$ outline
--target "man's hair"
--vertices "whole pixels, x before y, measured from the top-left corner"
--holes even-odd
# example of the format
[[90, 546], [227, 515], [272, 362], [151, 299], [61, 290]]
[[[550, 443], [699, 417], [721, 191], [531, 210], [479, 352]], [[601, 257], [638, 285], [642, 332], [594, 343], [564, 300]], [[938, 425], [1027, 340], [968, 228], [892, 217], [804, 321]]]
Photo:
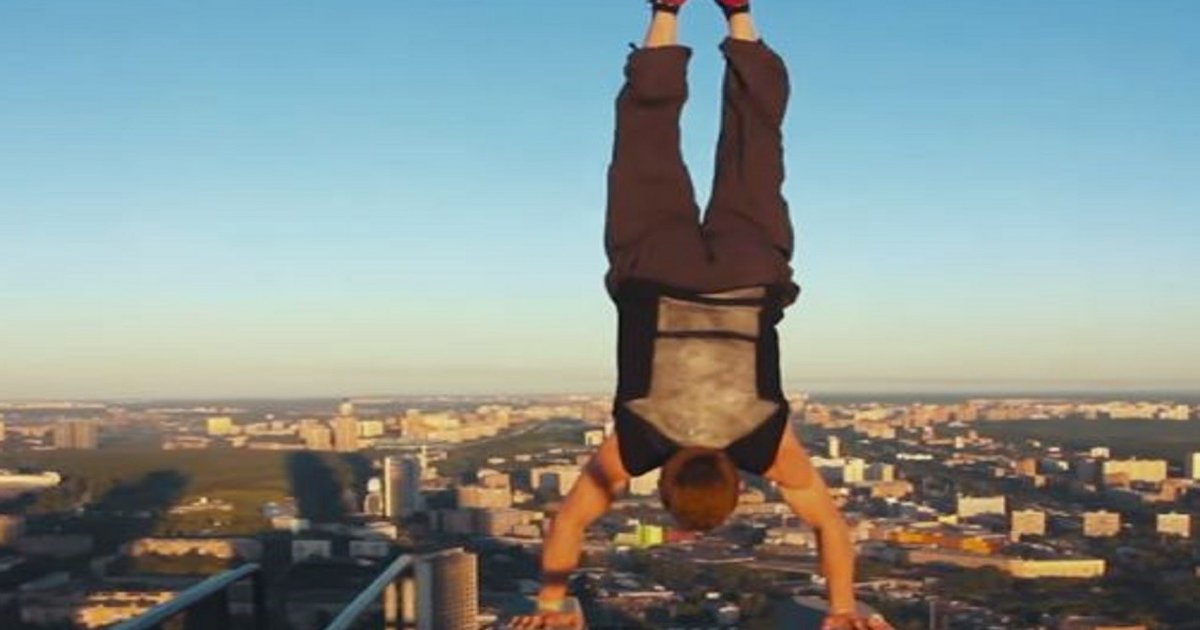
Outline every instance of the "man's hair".
[[690, 447], [681, 450], [672, 456], [663, 467], [659, 484], [660, 496], [665, 506], [682, 529], [693, 531], [707, 531], [721, 525], [733, 511], [738, 501], [740, 479], [736, 468], [727, 455], [719, 450]]

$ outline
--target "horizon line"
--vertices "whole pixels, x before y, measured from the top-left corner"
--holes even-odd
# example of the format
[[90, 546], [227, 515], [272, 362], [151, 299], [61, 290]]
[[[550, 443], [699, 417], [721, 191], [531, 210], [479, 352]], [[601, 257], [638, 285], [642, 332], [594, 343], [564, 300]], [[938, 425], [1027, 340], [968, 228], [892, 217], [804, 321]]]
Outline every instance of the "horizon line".
[[[1094, 396], [1106, 394], [1169, 394], [1187, 396], [1200, 396], [1200, 382], [1189, 380], [1144, 381], [1140, 382], [1084, 379], [1036, 383], [1017, 381], [977, 381], [969, 379], [890, 379], [851, 381], [836, 379], [809, 379], [804, 387], [795, 384], [785, 386], [785, 395], [832, 396], [949, 396], [1002, 395], [1007, 398], [1061, 396]], [[612, 397], [614, 391], [580, 390], [547, 391], [516, 390], [512, 391], [439, 391], [376, 393], [273, 394], [196, 394], [61, 396], [32, 396], [0, 397], [0, 404], [69, 403], [226, 402], [231, 401], [372, 400], [394, 400], [424, 398], [457, 398], [461, 399], [514, 398]], [[817, 383], [839, 383], [840, 387], [812, 387]], [[907, 390], [895, 388], [922, 385], [926, 387]]]

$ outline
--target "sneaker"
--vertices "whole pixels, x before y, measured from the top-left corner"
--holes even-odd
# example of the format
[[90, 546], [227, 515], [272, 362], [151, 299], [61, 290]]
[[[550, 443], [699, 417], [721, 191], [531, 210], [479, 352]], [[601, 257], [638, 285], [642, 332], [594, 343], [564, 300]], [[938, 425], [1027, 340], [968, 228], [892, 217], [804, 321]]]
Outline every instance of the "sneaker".
[[722, 10], [727, 16], [737, 13], [749, 11], [749, 0], [715, 0]]
[[664, 11], [672, 13], [677, 13], [687, 0], [649, 0], [653, 10], [658, 11]]

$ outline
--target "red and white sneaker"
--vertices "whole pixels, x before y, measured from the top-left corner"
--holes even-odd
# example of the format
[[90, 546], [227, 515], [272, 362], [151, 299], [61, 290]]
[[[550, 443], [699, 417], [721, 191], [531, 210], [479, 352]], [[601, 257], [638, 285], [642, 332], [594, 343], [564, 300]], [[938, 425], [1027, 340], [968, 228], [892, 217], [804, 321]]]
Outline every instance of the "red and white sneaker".
[[750, 0], [715, 0], [727, 17], [734, 14], [748, 12], [750, 9]]
[[654, 11], [661, 11], [671, 13], [677, 13], [688, 0], [650, 0], [650, 3]]

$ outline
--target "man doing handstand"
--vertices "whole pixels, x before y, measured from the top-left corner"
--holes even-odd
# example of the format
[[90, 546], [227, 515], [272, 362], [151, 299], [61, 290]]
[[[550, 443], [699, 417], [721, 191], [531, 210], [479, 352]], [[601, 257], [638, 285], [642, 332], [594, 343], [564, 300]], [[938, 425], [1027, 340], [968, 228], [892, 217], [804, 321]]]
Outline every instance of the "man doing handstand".
[[789, 507], [817, 531], [830, 606], [825, 628], [889, 628], [883, 620], [858, 618], [852, 589], [854, 557], [847, 527], [806, 452], [789, 427], [789, 407], [781, 388], [776, 326], [800, 291], [792, 280], [793, 231], [781, 189], [784, 177], [781, 127], [789, 94], [788, 72], [782, 60], [758, 36], [746, 0], [716, 0], [728, 19], [729, 35], [720, 46], [726, 60], [721, 125], [713, 189], [702, 221], [680, 147], [680, 114], [688, 93], [686, 69], [692, 50], [677, 43], [677, 14], [686, 0], [656, 0], [644, 46], [628, 54], [624, 85], [617, 98], [615, 144], [609, 172], [605, 244], [610, 264], [605, 284], [619, 311], [618, 380], [613, 410], [615, 430], [594, 455], [558, 511], [544, 544], [538, 614], [516, 619], [515, 628], [551, 627], [578, 621], [562, 611], [569, 575], [577, 568], [585, 527], [604, 514], [631, 478], [662, 466], [659, 496], [681, 529], [707, 531], [723, 523], [738, 503], [740, 469], [775, 483]]

